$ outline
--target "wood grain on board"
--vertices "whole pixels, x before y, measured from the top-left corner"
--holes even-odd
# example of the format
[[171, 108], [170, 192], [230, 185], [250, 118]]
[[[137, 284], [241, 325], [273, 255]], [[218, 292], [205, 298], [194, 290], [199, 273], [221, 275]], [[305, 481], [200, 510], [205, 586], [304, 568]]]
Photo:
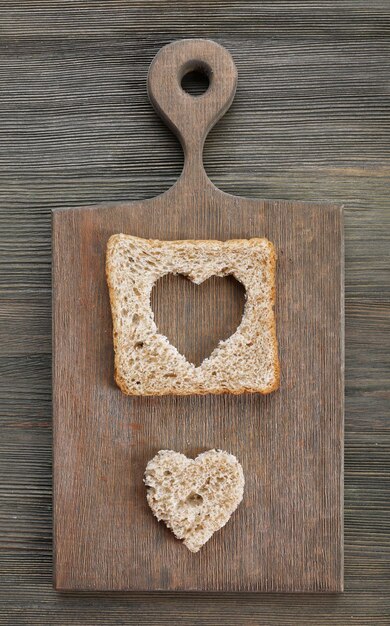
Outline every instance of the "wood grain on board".
[[[55, 581], [56, 589], [227, 591], [341, 591], [343, 587], [342, 512], [343, 398], [343, 239], [342, 210], [335, 205], [246, 199], [226, 194], [212, 185], [202, 167], [202, 147], [208, 131], [229, 106], [235, 93], [237, 73], [232, 58], [225, 49], [208, 40], [186, 40], [164, 47], [152, 62], [148, 79], [149, 98], [181, 139], [185, 157], [184, 170], [176, 185], [163, 195], [144, 201], [55, 211], [53, 219], [53, 330], [54, 516]], [[115, 233], [126, 233], [146, 238], [175, 239], [226, 239], [266, 237], [274, 243], [278, 255], [276, 312], [281, 371], [280, 390], [265, 397], [258, 394], [211, 396], [132, 398], [125, 396], [114, 384], [111, 317], [105, 277], [105, 252], [108, 238]], [[246, 482], [244, 501], [225, 528], [216, 534], [195, 557], [161, 524], [157, 524], [146, 503], [143, 473], [147, 462], [160, 449], [172, 449], [190, 456], [211, 448], [222, 448], [234, 454], [243, 466]], [[201, 312], [177, 307], [173, 283], [168, 283], [155, 303], [168, 302], [171, 317], [183, 314], [180, 343], [186, 342], [186, 333], [199, 333], [199, 317], [207, 328], [211, 320], [228, 320], [241, 302], [241, 291], [219, 291], [219, 301], [211, 309], [206, 300], [198, 302]], [[197, 97], [185, 93], [180, 85], [183, 74], [197, 67], [203, 68], [210, 76], [209, 90]]]
[[[3, 2], [1, 35], [0, 148], [0, 295], [0, 460], [1, 624], [41, 625], [173, 624], [210, 626], [223, 619], [225, 625], [319, 626], [328, 624], [387, 626], [390, 607], [388, 595], [389, 559], [389, 286], [390, 237], [388, 132], [389, 10], [385, 1], [234, 2], [208, 1], [182, 3], [179, 14], [173, 3], [144, 0], [132, 2], [52, 2]], [[346, 282], [345, 592], [341, 595], [307, 594], [70, 593], [60, 594], [52, 590], [51, 456], [51, 208], [155, 197], [175, 182], [182, 168], [182, 153], [176, 140], [150, 108], [143, 83], [151, 59], [164, 44], [183, 37], [212, 37], [232, 52], [239, 71], [239, 89], [231, 109], [208, 136], [204, 152], [204, 165], [213, 182], [224, 191], [244, 196], [309, 200], [328, 200], [345, 206]]]

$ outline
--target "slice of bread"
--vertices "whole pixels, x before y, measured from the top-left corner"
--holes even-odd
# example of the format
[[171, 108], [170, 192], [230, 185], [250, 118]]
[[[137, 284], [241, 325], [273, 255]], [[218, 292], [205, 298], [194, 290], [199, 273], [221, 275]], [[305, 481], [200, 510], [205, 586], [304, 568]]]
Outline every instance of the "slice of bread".
[[[258, 392], [264, 394], [277, 390], [279, 383], [279, 371], [274, 310], [276, 257], [273, 244], [266, 239], [216, 241], [212, 240], [187, 240], [171, 241], [147, 240], [119, 233], [108, 240], [106, 268], [112, 310], [115, 358], [115, 379], [121, 390], [127, 395], [177, 395]], [[212, 276], [233, 275], [246, 288], [246, 300], [243, 317], [237, 329], [227, 340], [221, 341], [208, 358], [197, 367], [188, 361], [157, 329], [150, 303], [151, 291], [156, 281], [167, 273], [182, 274], [198, 285]]]
[[243, 498], [244, 478], [242, 467], [234, 455], [220, 450], [210, 450], [197, 456], [195, 460], [189, 459], [183, 454], [169, 450], [162, 450], [147, 464], [144, 482], [148, 488], [147, 501], [158, 521], [163, 520], [166, 524], [191, 552], [198, 552], [214, 533], [225, 525]]

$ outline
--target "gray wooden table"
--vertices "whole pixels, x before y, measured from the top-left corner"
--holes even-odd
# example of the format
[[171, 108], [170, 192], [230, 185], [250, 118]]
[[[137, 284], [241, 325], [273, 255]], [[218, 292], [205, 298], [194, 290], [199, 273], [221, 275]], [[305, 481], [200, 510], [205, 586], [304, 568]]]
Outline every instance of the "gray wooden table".
[[[0, 430], [0, 625], [192, 624], [319, 626], [323, 624], [374, 626], [390, 624], [389, 575], [389, 465], [390, 461], [389, 378], [390, 330], [389, 326], [390, 186], [388, 79], [389, 75], [389, 2], [376, 0], [276, 2], [212, 0], [168, 2], [162, 0], [97, 2], [2, 1], [0, 23], [0, 241], [0, 372]], [[145, 77], [150, 61], [161, 46], [182, 37], [211, 37], [229, 48], [239, 68], [239, 87], [233, 107], [210, 135], [205, 148], [205, 166], [215, 184], [228, 192], [253, 197], [336, 201], [346, 205], [346, 322], [345, 593], [341, 595], [95, 594], [58, 594], [51, 588], [51, 351], [50, 212], [52, 208], [126, 199], [143, 199], [164, 191], [178, 178], [183, 158], [178, 143], [152, 111], [145, 92]]]

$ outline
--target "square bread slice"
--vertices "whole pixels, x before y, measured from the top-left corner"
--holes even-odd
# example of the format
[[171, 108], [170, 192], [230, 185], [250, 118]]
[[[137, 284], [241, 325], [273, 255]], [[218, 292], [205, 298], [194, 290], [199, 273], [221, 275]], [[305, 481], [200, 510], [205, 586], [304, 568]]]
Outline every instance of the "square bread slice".
[[[274, 391], [279, 387], [279, 370], [274, 310], [276, 257], [273, 244], [265, 238], [221, 241], [209, 240], [185, 240], [171, 241], [149, 240], [123, 234], [117, 234], [110, 237], [107, 248], [106, 268], [112, 313], [115, 356], [115, 380], [122, 391], [129, 395], [180, 395], [258, 392], [264, 394]], [[235, 332], [226, 340], [221, 341], [209, 356], [197, 367], [186, 359], [157, 329], [150, 303], [151, 291], [157, 280], [168, 273], [185, 275], [197, 285], [211, 277], [232, 275], [245, 286], [246, 300], [242, 320]]]

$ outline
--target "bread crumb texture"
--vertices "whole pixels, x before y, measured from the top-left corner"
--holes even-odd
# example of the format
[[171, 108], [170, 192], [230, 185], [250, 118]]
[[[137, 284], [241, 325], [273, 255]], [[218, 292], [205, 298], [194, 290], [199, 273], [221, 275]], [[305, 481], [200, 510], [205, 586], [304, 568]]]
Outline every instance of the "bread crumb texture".
[[244, 488], [244, 476], [242, 468], [235, 456], [224, 451], [214, 449], [202, 453], [193, 460], [180, 453], [169, 450], [162, 450], [147, 464], [144, 481], [147, 487], [147, 501], [157, 519], [164, 521], [178, 539], [183, 540], [184, 545], [192, 552], [198, 552], [214, 533], [225, 525], [242, 500]]
[[[149, 240], [117, 233], [108, 240], [106, 269], [112, 311], [115, 357], [115, 379], [121, 390], [127, 395], [177, 395], [257, 392], [265, 394], [278, 389], [279, 373], [274, 307], [276, 257], [273, 244], [266, 239], [216, 241], [212, 240], [187, 240], [171, 241]], [[246, 300], [242, 320], [235, 332], [226, 340], [221, 341], [209, 356], [197, 367], [186, 359], [166, 337], [158, 332], [150, 302], [152, 288], [158, 279], [169, 273], [184, 275], [198, 285], [212, 276], [222, 277], [232, 275], [245, 286]]]

